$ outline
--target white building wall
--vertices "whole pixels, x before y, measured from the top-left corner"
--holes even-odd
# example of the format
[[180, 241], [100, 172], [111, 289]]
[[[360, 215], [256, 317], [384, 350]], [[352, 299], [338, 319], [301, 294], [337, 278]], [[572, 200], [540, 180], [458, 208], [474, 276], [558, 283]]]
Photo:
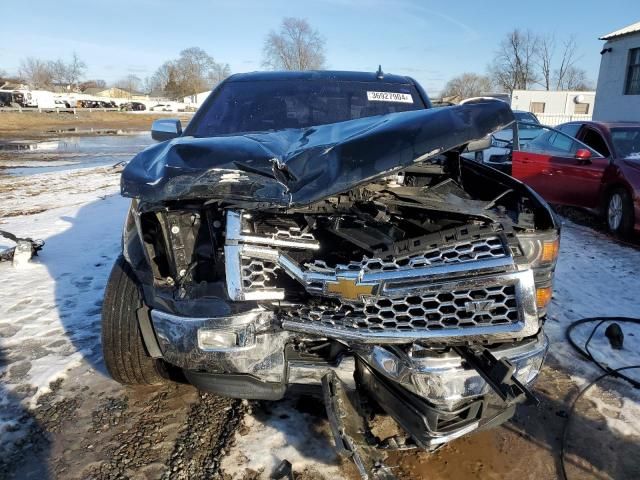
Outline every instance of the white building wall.
[[629, 49], [634, 48], [640, 48], [640, 33], [635, 33], [616, 39], [611, 39], [604, 44], [604, 49], [611, 48], [611, 52], [602, 53], [597, 88], [597, 100], [595, 105], [593, 119], [600, 121], [640, 121], [640, 95], [624, 95], [627, 73]]
[[[532, 103], [545, 103], [544, 113], [533, 112], [543, 124], [553, 126], [566, 122], [576, 120], [590, 120], [594, 109], [594, 105], [596, 96], [596, 92], [590, 91], [557, 91], [535, 90], [514, 90], [512, 94], [511, 103], [512, 110], [532, 111]], [[576, 113], [576, 107], [577, 103], [588, 103], [588, 114]]]
[[212, 91], [207, 91], [196, 94], [184, 97], [183, 101], [185, 104], [193, 106], [199, 108], [204, 102], [211, 92]]

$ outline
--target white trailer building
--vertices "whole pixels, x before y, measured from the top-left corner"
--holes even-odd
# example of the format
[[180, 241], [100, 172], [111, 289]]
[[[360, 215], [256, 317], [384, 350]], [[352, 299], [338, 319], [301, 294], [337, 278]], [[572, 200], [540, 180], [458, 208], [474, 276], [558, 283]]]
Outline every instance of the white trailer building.
[[593, 119], [601, 121], [640, 121], [640, 21], [626, 27], [603, 36], [599, 38], [606, 41], [601, 52], [601, 60], [597, 88], [597, 99], [594, 110]]
[[514, 90], [512, 94], [511, 103], [512, 110], [519, 110], [531, 112], [535, 114], [543, 124], [553, 126], [566, 122], [576, 120], [590, 120], [592, 116], [596, 96], [596, 92], [592, 91], [558, 91], [536, 90]]
[[183, 102], [187, 105], [195, 108], [199, 108], [204, 102], [207, 98], [211, 92], [211, 90], [203, 92], [187, 96], [184, 97]]

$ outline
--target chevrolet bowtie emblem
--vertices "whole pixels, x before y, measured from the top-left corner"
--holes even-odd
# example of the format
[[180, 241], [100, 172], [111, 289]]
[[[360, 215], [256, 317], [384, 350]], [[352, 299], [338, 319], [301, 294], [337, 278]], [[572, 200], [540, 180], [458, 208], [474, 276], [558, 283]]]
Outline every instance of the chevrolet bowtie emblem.
[[376, 286], [375, 284], [358, 284], [357, 279], [341, 278], [334, 282], [326, 282], [326, 289], [327, 293], [337, 295], [346, 300], [360, 300], [365, 296], [371, 296]]

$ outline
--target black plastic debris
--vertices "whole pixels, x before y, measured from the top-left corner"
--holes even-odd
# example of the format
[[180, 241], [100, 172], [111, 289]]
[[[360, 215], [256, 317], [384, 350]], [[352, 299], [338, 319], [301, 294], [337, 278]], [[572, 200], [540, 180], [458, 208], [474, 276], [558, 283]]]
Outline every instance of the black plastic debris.
[[612, 323], [607, 327], [605, 331], [605, 335], [608, 339], [612, 348], [618, 350], [623, 349], [624, 335], [623, 331], [618, 323]]
[[295, 480], [293, 472], [292, 465], [288, 460], [284, 459], [280, 463], [273, 472], [271, 476], [271, 480]]

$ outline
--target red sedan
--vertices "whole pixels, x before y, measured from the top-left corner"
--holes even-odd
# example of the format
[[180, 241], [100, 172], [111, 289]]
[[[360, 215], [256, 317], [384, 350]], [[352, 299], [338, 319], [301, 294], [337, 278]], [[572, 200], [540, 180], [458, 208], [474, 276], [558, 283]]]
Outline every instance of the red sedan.
[[530, 186], [549, 202], [555, 204], [583, 207], [603, 216], [612, 232], [622, 236], [629, 235], [633, 231], [640, 232], [640, 123], [609, 123], [587, 121], [562, 124], [555, 129], [545, 127], [541, 134], [513, 152], [512, 175]]

